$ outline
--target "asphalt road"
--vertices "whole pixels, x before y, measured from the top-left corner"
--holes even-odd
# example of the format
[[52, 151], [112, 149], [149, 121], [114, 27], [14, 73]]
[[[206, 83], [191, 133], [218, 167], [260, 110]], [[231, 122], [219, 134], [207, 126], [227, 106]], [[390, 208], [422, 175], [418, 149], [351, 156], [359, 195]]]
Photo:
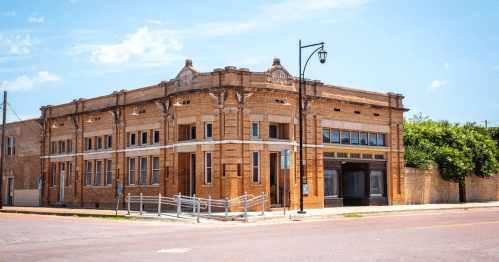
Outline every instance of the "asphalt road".
[[195, 225], [174, 223], [143, 221], [117, 221], [93, 218], [82, 218], [13, 214], [0, 214], [0, 261], [218, 261], [397, 261], [426, 261], [430, 260], [459, 261], [499, 261], [499, 210], [488, 210], [390, 216], [353, 218], [313, 221], [295, 221], [277, 224], [261, 223], [257, 224], [225, 223]]

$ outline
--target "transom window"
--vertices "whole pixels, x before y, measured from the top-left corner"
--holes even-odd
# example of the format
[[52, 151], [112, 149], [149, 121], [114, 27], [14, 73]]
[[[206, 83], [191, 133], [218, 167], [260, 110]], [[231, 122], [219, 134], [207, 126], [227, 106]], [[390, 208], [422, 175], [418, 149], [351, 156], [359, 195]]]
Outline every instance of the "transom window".
[[386, 139], [387, 134], [372, 133], [353, 131], [341, 130], [329, 129], [325, 128], [323, 131], [323, 143], [344, 144], [351, 145], [374, 146], [387, 146]]

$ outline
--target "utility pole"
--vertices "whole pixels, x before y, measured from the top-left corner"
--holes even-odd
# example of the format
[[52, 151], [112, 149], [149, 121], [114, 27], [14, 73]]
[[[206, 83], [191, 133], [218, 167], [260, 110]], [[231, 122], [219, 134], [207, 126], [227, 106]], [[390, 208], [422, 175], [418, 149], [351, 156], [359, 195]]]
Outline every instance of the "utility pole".
[[7, 91], [4, 91], [3, 113], [2, 135], [0, 153], [1, 153], [0, 160], [0, 209], [2, 209], [2, 201], [3, 201], [2, 197], [3, 191], [2, 193], [3, 183], [3, 171], [4, 157], [5, 149], [4, 151], [5, 138], [5, 134], [6, 114], [7, 92]]
[[487, 130], [487, 124], [488, 126], [487, 120], [485, 120], [485, 126]]

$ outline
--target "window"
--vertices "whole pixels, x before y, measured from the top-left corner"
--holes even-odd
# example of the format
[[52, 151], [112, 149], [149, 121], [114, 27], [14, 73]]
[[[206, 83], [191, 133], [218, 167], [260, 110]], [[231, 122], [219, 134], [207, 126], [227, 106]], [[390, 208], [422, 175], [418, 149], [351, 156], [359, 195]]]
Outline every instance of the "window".
[[361, 112], [359, 111], [354, 111], [354, 114], [361, 114]]
[[109, 186], [112, 184], [112, 160], [107, 160], [106, 165], [106, 185]]
[[384, 176], [382, 171], [371, 171], [370, 175], [371, 179], [371, 183], [370, 187], [371, 197], [381, 197], [383, 196], [384, 186], [383, 188], [384, 182]]
[[87, 151], [92, 150], [92, 140], [93, 139], [89, 138], [87, 140]]
[[166, 178], [169, 179], [169, 168], [167, 165], [166, 170]]
[[97, 148], [95, 149], [99, 150], [102, 149], [102, 138], [101, 137], [97, 137]]
[[347, 158], [347, 153], [337, 153], [337, 157], [340, 158]]
[[377, 139], [376, 134], [374, 134], [370, 133], [369, 136], [369, 145], [372, 146], [376, 146], [377, 142]]
[[146, 112], [146, 110], [141, 110], [140, 109], [139, 114], [145, 114]]
[[131, 147], [135, 146], [136, 135], [135, 133], [131, 133], [130, 136], [129, 142], [129, 146]]
[[259, 129], [259, 123], [252, 123], [252, 138], [260, 138]]
[[272, 139], [277, 139], [278, 137], [278, 125], [274, 124], [270, 124], [269, 127], [269, 137]]
[[253, 183], [260, 183], [260, 179], [259, 164], [259, 153], [257, 152], [253, 152], [252, 167]]
[[111, 149], [112, 147], [112, 136], [106, 136], [106, 147], [107, 149]]
[[328, 158], [334, 158], [334, 152], [323, 152], [323, 157]]
[[12, 156], [15, 155], [15, 151], [16, 137], [8, 137], [7, 140], [7, 154], [8, 156]]
[[378, 134], [378, 146], [386, 146], [385, 135], [383, 134]]
[[334, 108], [335, 113], [336, 112], [340, 112], [342, 110], [338, 108]]
[[53, 142], [52, 144], [53, 154], [57, 154], [57, 142]]
[[59, 148], [60, 152], [61, 153], [65, 153], [65, 143], [66, 142], [62, 141], [60, 143], [60, 150]]
[[225, 164], [222, 164], [222, 176], [225, 177], [226, 175], [226, 173]]
[[160, 133], [157, 129], [155, 132], [154, 130], [154, 134], [153, 143], [155, 144], [159, 144], [160, 140]]
[[353, 144], [358, 145], [359, 143], [359, 132], [351, 132], [351, 144]]
[[205, 156], [205, 184], [212, 184], [212, 154], [210, 153], [206, 153]]
[[350, 144], [350, 132], [348, 131], [342, 131], [341, 133], [342, 137], [341, 144]]
[[358, 154], [354, 153], [356, 154], [352, 153], [350, 154], [350, 158], [360, 158], [360, 154]]
[[142, 132], [141, 135], [141, 145], [147, 145], [147, 132]]
[[327, 197], [338, 198], [339, 194], [339, 178], [338, 171], [336, 170], [327, 170], [325, 171], [324, 172], [324, 196]]
[[152, 160], [152, 173], [151, 184], [155, 185], [159, 184], [159, 157], [153, 157]]
[[237, 164], [237, 176], [240, 177], [242, 176], [242, 164]]
[[73, 145], [72, 140], [69, 140], [68, 143], [68, 152], [72, 152], [73, 150]]
[[86, 170], [86, 181], [85, 185], [87, 186], [91, 186], [92, 169], [92, 163], [91, 161], [87, 161]]
[[377, 160], [383, 160], [384, 159], [384, 155], [376, 155], [373, 157]]
[[360, 145], [368, 145], [368, 133], [360, 133]]
[[147, 157], [146, 159], [145, 157], [140, 159], [140, 170], [139, 185], [146, 185], [147, 171]]
[[56, 180], [57, 174], [57, 168], [56, 164], [53, 164], [52, 181], [52, 186], [56, 186], [56, 182], [57, 178]]
[[364, 159], [372, 159], [372, 154], [363, 154], [362, 157]]
[[330, 138], [330, 130], [328, 129], [323, 129], [323, 143], [330, 143], [331, 139]]
[[331, 143], [340, 143], [340, 131], [338, 130], [331, 130]]
[[101, 186], [102, 176], [102, 161], [96, 161], [95, 168], [95, 186]]
[[374, 113], [373, 115], [377, 117], [378, 115], [379, 117], [379, 113]]
[[195, 125], [191, 125], [189, 128], [190, 139], [193, 140], [197, 139], [196, 138], [196, 127]]
[[212, 137], [212, 124], [210, 123], [208, 124], [206, 124], [205, 131], [205, 138], [207, 139], [211, 139]]
[[68, 164], [68, 173], [67, 186], [70, 187], [72, 186], [72, 164], [70, 161]]
[[134, 158], [130, 158], [129, 161], [129, 185], [135, 185], [135, 160]]

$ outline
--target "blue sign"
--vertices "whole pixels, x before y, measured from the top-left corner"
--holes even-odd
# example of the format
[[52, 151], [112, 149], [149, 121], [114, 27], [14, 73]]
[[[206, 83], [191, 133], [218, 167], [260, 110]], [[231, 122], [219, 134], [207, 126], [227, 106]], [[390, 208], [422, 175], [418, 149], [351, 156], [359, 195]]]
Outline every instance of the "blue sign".
[[122, 185], [120, 183], [118, 190], [118, 194], [121, 194], [122, 189]]

